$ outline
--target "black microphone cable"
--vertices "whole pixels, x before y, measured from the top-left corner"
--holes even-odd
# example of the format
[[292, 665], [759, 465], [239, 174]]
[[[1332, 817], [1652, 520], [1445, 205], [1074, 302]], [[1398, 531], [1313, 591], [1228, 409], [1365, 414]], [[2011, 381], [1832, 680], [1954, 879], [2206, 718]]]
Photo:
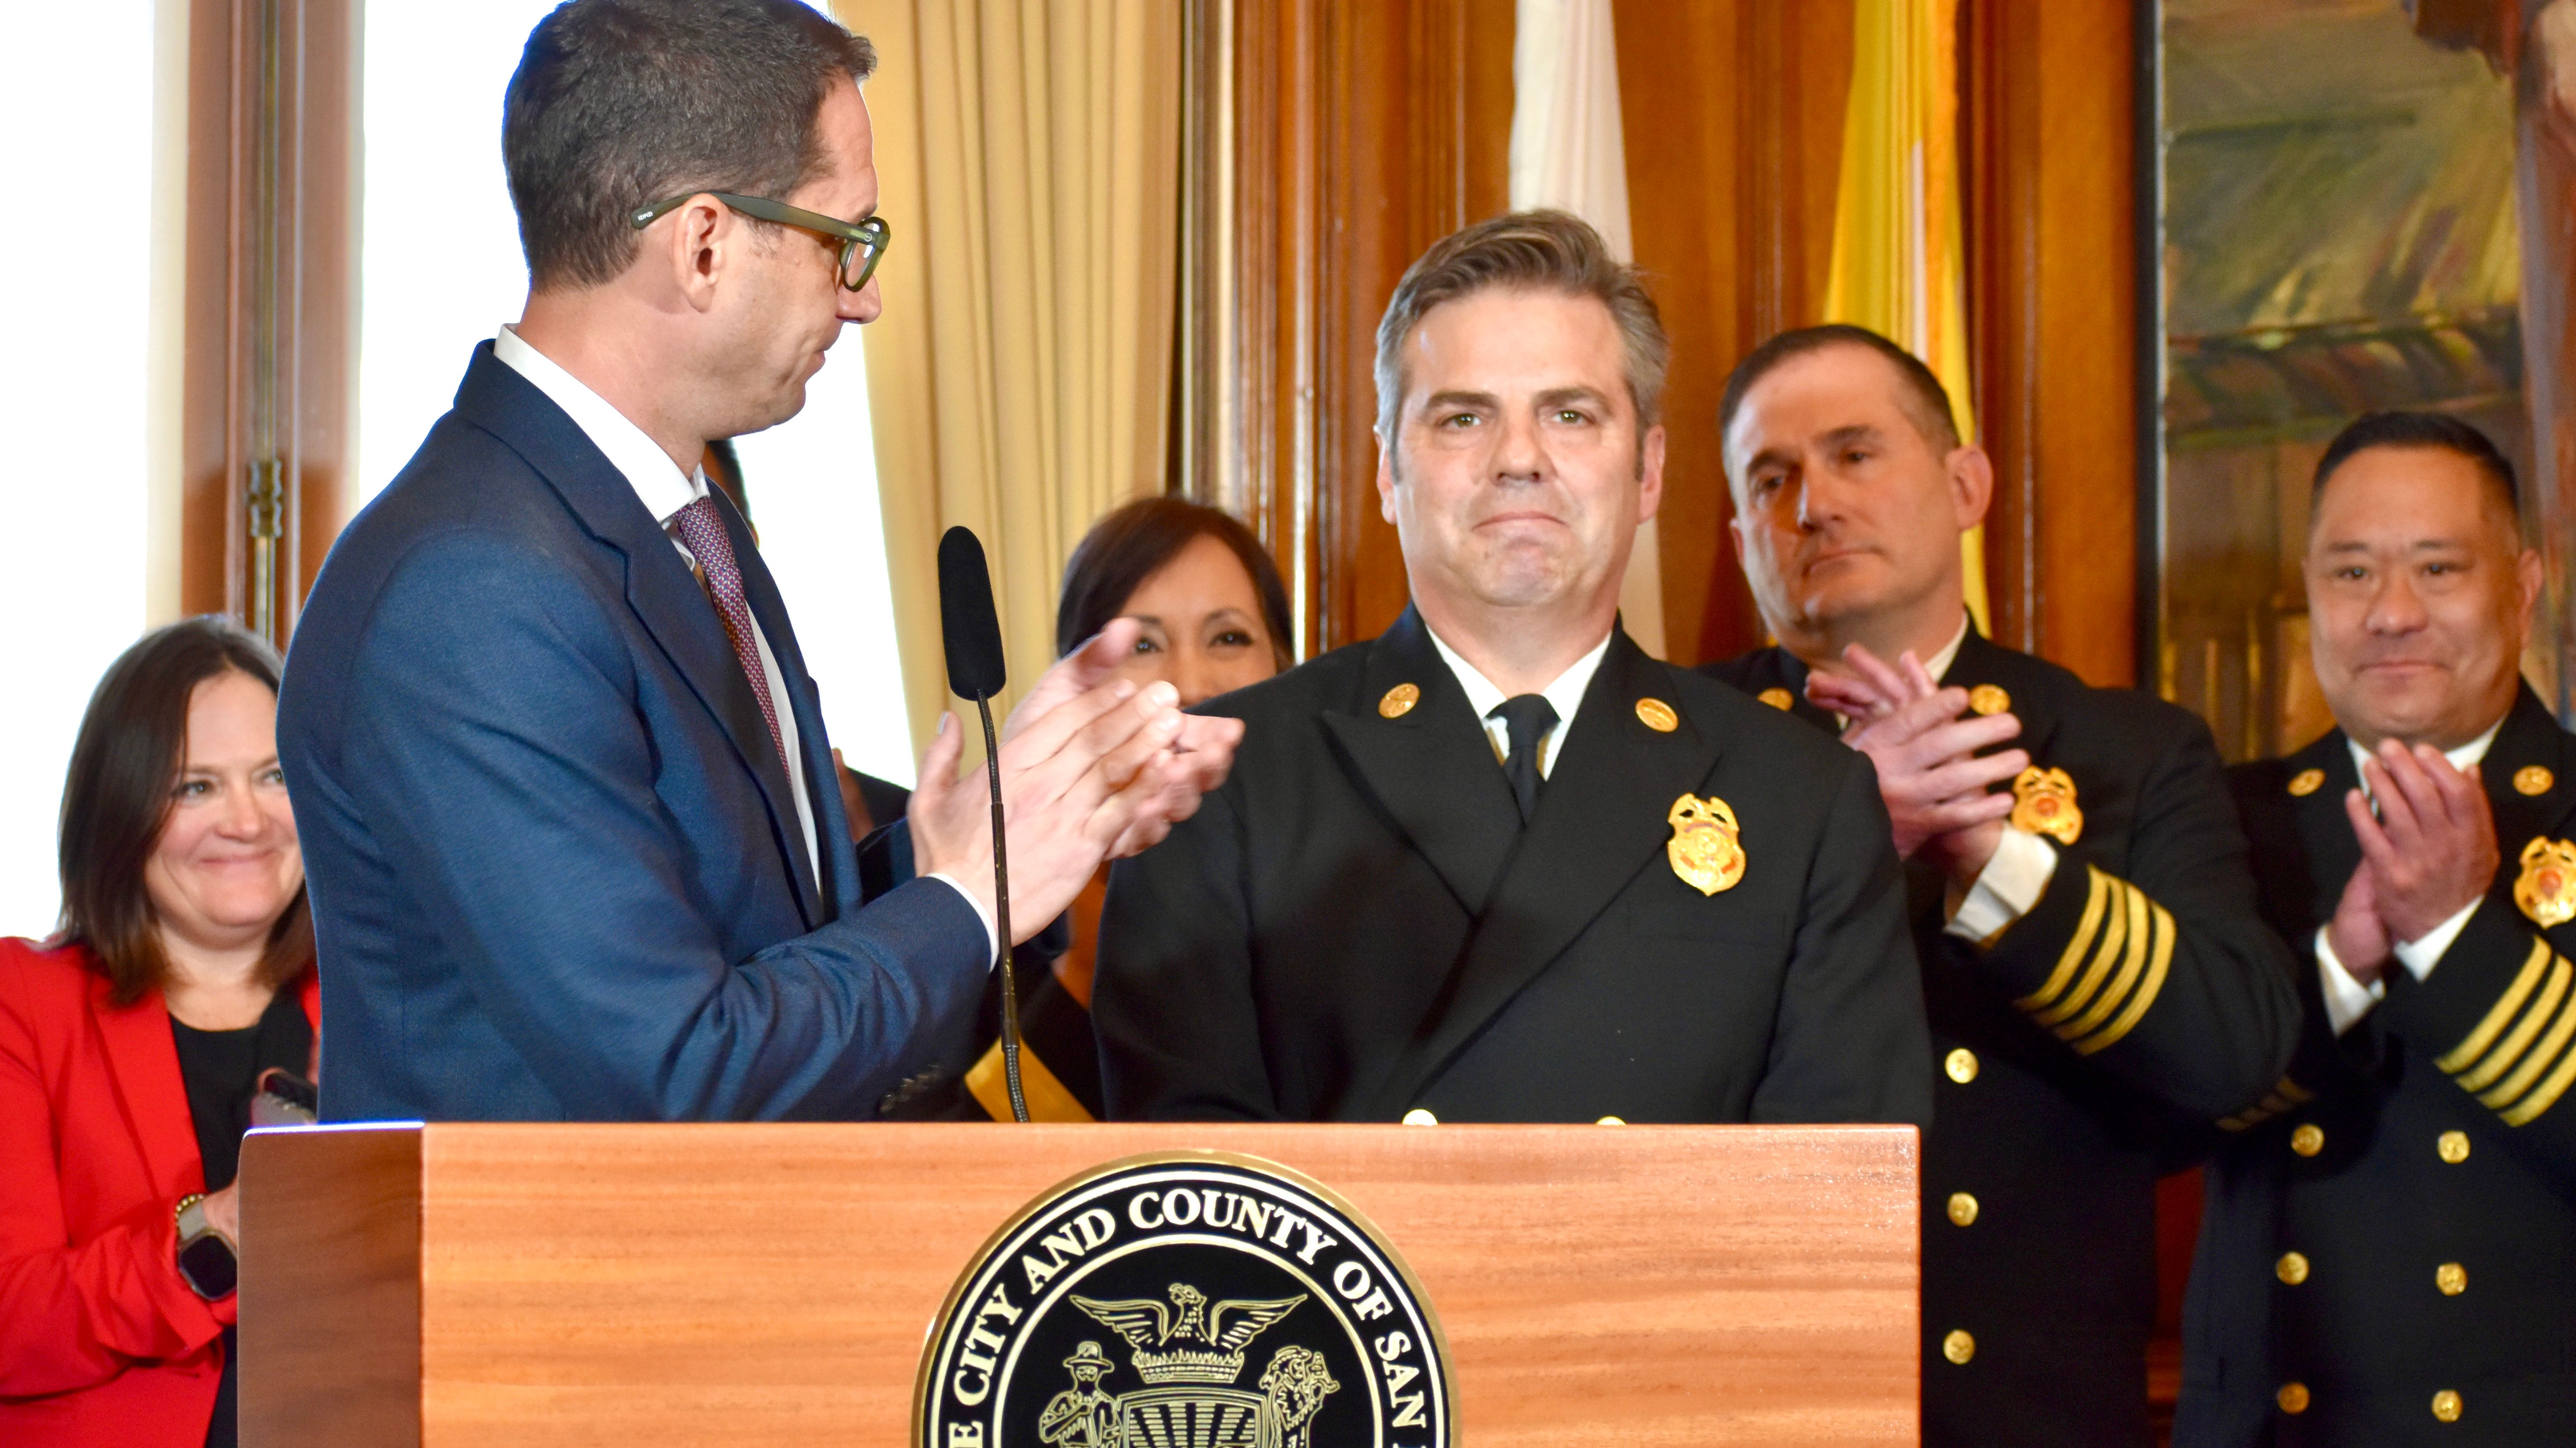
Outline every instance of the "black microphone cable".
[[972, 531], [961, 526], [948, 529], [939, 546], [938, 565], [946, 662], [953, 692], [976, 702], [987, 749], [987, 775], [992, 821], [997, 923], [997, 970], [1001, 988], [1001, 1048], [1007, 1092], [1015, 1122], [1029, 1122], [1022, 1081], [1020, 1030], [1010, 922], [1004, 802], [999, 779], [997, 738], [989, 702], [1006, 683], [1006, 665], [984, 551]]

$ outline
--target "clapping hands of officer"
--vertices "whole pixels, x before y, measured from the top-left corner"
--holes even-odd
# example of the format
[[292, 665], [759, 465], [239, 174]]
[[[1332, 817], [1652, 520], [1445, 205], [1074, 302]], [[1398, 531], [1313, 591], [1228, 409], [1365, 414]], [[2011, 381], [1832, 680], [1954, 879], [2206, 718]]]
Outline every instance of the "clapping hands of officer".
[[2348, 790], [2344, 804], [2364, 856], [2329, 926], [2329, 942], [2348, 973], [2365, 985], [2379, 979], [2397, 943], [2419, 940], [2485, 894], [2501, 863], [2492, 816], [2476, 767], [2456, 770], [2437, 749], [2384, 740], [2361, 766], [2365, 789]]
[[1963, 886], [1972, 884], [1993, 855], [2015, 799], [1992, 789], [2030, 765], [2028, 754], [2019, 748], [1978, 755], [2019, 735], [2019, 722], [2010, 712], [1963, 718], [1969, 706], [1966, 689], [1940, 687], [1911, 651], [1904, 652], [1893, 667], [1856, 643], [1843, 651], [1850, 674], [1811, 673], [1806, 684], [1809, 701], [1852, 720], [1843, 742], [1872, 758], [1899, 856], [1910, 860], [1921, 850]]

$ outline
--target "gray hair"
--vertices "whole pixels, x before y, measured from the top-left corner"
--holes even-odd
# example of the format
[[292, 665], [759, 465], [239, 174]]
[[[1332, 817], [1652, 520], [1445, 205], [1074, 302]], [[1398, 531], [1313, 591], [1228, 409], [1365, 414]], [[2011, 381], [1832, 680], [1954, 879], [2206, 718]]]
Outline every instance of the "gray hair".
[[1622, 337], [1627, 385], [1636, 413], [1639, 438], [1656, 423], [1671, 350], [1657, 308], [1635, 267], [1615, 260], [1590, 224], [1556, 209], [1509, 213], [1462, 229], [1435, 243], [1402, 275], [1377, 330], [1374, 373], [1380, 438], [1393, 450], [1404, 387], [1402, 348], [1426, 315], [1438, 305], [1493, 288], [1551, 291], [1598, 300], [1608, 308]]

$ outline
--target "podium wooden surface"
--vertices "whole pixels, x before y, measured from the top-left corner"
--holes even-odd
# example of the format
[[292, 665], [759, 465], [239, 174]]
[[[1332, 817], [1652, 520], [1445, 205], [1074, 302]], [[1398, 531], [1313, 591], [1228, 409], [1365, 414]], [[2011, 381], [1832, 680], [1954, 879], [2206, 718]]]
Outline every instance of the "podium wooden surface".
[[1910, 1127], [551, 1125], [432, 1124], [253, 1132], [242, 1154], [241, 1437], [247, 1448], [763, 1445], [907, 1445], [917, 1356], [943, 1298], [984, 1240], [1045, 1189], [1092, 1166], [1139, 1153], [1199, 1147], [1264, 1157], [1312, 1176], [1367, 1215], [1416, 1273], [1452, 1353], [1460, 1442], [1489, 1445], [1917, 1444], [1918, 1138]]

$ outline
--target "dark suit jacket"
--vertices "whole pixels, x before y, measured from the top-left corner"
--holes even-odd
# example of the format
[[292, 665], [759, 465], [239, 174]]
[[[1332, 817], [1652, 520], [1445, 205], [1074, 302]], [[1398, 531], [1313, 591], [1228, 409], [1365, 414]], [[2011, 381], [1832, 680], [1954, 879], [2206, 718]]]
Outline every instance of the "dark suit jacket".
[[[2222, 1123], [2223, 1147], [2207, 1169], [2204, 1225], [2185, 1316], [2185, 1369], [2175, 1442], [2195, 1448], [2264, 1444], [2542, 1444], [2576, 1439], [2576, 987], [2576, 923], [2542, 930], [2513, 901], [2527, 844], [2576, 836], [2576, 742], [2525, 689], [2480, 768], [2503, 859], [2492, 891], [2422, 983], [2392, 961], [2386, 998], [2338, 1039], [2325, 1013], [2312, 944], [2361, 860], [2342, 799], [2359, 782], [2340, 729], [2290, 757], [2240, 767], [2230, 775], [2254, 850], [2265, 915], [2300, 958], [2307, 1035], [2286, 1084], [2257, 1109]], [[2459, 1397], [2457, 1421], [2437, 1420], [2431, 1406], [2442, 1391]], [[2282, 1388], [2295, 1382], [2305, 1396], [2300, 1413], [2283, 1412]]]
[[[1617, 634], [1563, 740], [1526, 832], [1489, 739], [1417, 615], [1409, 610], [1389, 632], [1203, 706], [1248, 722], [1231, 778], [1164, 843], [1112, 869], [1093, 1003], [1113, 1117], [1390, 1121], [1419, 1106], [1447, 1121], [1923, 1122], [1929, 1094], [1925, 1033], [1903, 925], [1902, 885], [1868, 761], [1704, 679], [1655, 661]], [[1683, 793], [1723, 799], [1738, 818], [1747, 867], [1733, 888], [1708, 896], [1679, 878], [1667, 858], [1668, 814]], [[1420, 689], [1418, 705], [1390, 720], [1380, 701], [1403, 683]], [[1670, 733], [1649, 728], [1636, 711], [1652, 698], [1679, 718]]]
[[[0, 1442], [15, 1448], [199, 1448], [205, 1441], [223, 1367], [222, 1333], [235, 1322], [237, 1299], [202, 1300], [176, 1270], [174, 1212], [181, 1197], [205, 1191], [204, 1171], [167, 1010], [158, 991], [118, 1007], [85, 948], [0, 939]], [[319, 1016], [312, 974], [293, 985], [310, 1020]]]
[[778, 594], [737, 514], [723, 507], [752, 611], [778, 660], [803, 753], [821, 858], [809, 861], [784, 768], [710, 601], [630, 485], [560, 409], [484, 346], [477, 351], [455, 401], [401, 475], [341, 535], [300, 619], [280, 696], [279, 737], [307, 862], [325, 999], [323, 1106], [327, 1119], [700, 1119], [864, 1117], [904, 1073], [913, 1039], [971, 1006], [985, 979], [985, 934], [971, 906], [944, 882], [908, 880], [866, 907], [816, 694]]
[[[2149, 1440], [2144, 1358], [2156, 1306], [2154, 1185], [2178, 1126], [2248, 1106], [2280, 1078], [2296, 1039], [2297, 1013], [2287, 956], [2256, 913], [2245, 848], [2209, 731], [2195, 715], [2145, 695], [2092, 688], [2061, 667], [1993, 644], [1971, 630], [1942, 682], [2002, 689], [2034, 764], [2070, 774], [2083, 824], [2035, 907], [1984, 948], [1946, 934], [1945, 879], [1931, 868], [1909, 868], [1913, 926], [1937, 1059], [1936, 1114], [1925, 1145], [1923, 1304], [1926, 1445], [2143, 1445]], [[1776, 647], [1709, 670], [1830, 733], [1834, 719], [1804, 700], [1805, 665]], [[1974, 1340], [1965, 1364], [1946, 1350], [1955, 1331]]]

